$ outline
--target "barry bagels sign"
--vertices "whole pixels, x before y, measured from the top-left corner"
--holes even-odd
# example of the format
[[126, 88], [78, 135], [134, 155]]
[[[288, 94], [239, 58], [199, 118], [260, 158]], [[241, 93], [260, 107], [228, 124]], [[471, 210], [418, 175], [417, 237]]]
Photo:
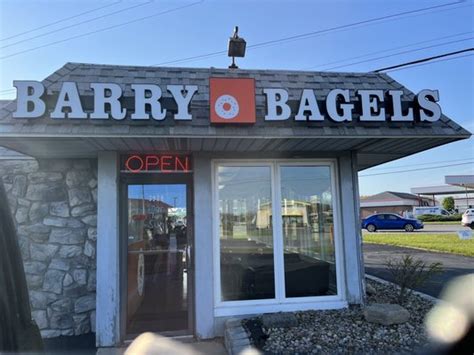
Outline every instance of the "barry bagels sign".
[[[122, 87], [115, 83], [91, 83], [90, 87], [93, 93], [92, 109], [85, 111], [81, 99], [91, 96], [80, 97], [76, 82], [63, 82], [58, 95], [46, 101], [45, 86], [39, 81], [14, 81], [14, 85], [17, 89], [17, 110], [13, 113], [13, 117], [31, 119], [49, 116], [51, 119], [98, 120], [124, 120], [129, 112], [130, 120], [139, 121], [150, 120], [161, 121], [166, 118], [168, 109], [174, 113], [170, 116], [177, 121], [192, 120], [191, 104], [193, 97], [198, 91], [198, 85], [171, 85], [161, 86], [154, 84], [131, 84], [130, 88], [133, 93], [133, 103], [125, 108]], [[418, 121], [433, 122], [441, 118], [441, 109], [438, 104], [439, 94], [437, 90], [421, 90], [411, 102], [402, 102], [403, 90], [374, 90], [362, 89], [353, 91], [348, 89], [334, 89], [329, 91], [325, 97], [317, 97], [313, 89], [302, 89], [296, 101], [296, 105], [290, 105], [289, 92], [283, 88], [262, 88], [265, 99], [265, 121], [282, 121], [291, 119], [295, 121], [323, 121], [327, 119], [337, 122], [351, 122], [355, 113], [359, 115], [358, 121], [377, 122], [385, 121], [406, 122]], [[255, 80], [251, 78], [233, 78], [211, 77], [209, 81], [209, 98], [210, 122], [214, 124], [252, 124], [256, 122]], [[169, 100], [174, 100], [173, 109], [168, 106]], [[162, 95], [165, 90], [171, 95]]]

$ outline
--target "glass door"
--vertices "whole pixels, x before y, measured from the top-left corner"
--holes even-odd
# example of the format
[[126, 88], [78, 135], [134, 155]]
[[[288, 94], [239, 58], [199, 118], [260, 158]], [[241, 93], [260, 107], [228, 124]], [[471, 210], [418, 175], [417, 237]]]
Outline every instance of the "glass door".
[[190, 307], [192, 299], [190, 283], [191, 255], [189, 209], [189, 187], [184, 183], [133, 184], [129, 182], [126, 186], [126, 227], [124, 224], [126, 239], [126, 318], [125, 331], [128, 335], [141, 333], [146, 331], [179, 334], [189, 334], [192, 327]]

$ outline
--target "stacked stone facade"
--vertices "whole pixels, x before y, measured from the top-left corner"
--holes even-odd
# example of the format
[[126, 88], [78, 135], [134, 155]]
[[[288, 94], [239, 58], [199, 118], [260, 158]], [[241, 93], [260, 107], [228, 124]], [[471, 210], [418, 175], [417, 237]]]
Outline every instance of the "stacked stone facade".
[[0, 175], [6, 189], [12, 213], [16, 222], [18, 235], [30, 297], [32, 315], [39, 327], [43, 337], [54, 337], [62, 335], [79, 335], [95, 330], [95, 317], [97, 210], [97, 161], [84, 159], [48, 160], [21, 159], [23, 160], [0, 160]]

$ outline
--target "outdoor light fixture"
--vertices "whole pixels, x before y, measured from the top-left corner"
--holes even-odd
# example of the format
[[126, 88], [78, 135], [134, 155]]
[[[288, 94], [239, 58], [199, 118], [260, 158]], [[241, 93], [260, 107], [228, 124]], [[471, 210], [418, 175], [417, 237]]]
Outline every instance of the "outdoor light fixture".
[[244, 57], [245, 55], [246, 45], [246, 41], [238, 36], [238, 26], [234, 27], [234, 32], [233, 37], [229, 38], [228, 47], [228, 56], [233, 58], [232, 59], [232, 64], [228, 68], [235, 69], [239, 67], [235, 64], [235, 57]]

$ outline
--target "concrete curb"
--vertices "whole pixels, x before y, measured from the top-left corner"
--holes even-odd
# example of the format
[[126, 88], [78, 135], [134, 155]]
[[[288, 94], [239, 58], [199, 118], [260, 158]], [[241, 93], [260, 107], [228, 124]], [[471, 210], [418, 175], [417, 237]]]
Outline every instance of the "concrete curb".
[[258, 350], [252, 347], [251, 343], [250, 336], [247, 332], [242, 325], [242, 318], [231, 318], [225, 321], [224, 340], [224, 344], [227, 351], [229, 355], [237, 355], [248, 350], [252, 351], [253, 354], [259, 354]]
[[[401, 288], [396, 284], [391, 282], [372, 275], [366, 274], [365, 273], [365, 277], [369, 279], [386, 285], [390, 285], [396, 287], [397, 289]], [[442, 301], [439, 299], [424, 293], [415, 290], [411, 290], [413, 294], [420, 296], [420, 297], [435, 303]]]

